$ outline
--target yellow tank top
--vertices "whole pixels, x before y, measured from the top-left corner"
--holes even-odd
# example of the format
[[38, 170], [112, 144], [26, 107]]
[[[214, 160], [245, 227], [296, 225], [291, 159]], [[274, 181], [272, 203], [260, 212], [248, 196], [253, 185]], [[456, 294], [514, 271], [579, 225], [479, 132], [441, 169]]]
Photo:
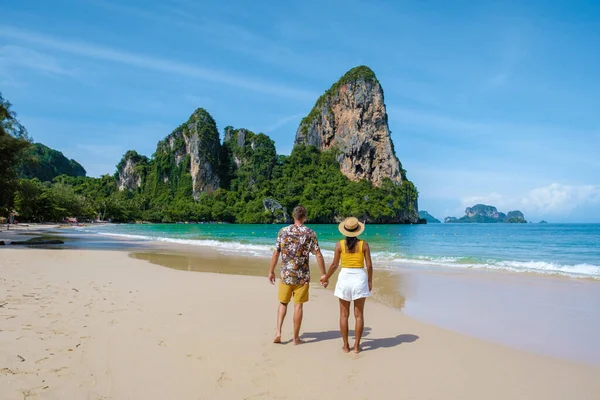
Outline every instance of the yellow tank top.
[[358, 251], [351, 253], [346, 251], [346, 244], [344, 239], [340, 241], [341, 250], [340, 263], [342, 268], [364, 268], [364, 261], [363, 242], [361, 239], [358, 243]]

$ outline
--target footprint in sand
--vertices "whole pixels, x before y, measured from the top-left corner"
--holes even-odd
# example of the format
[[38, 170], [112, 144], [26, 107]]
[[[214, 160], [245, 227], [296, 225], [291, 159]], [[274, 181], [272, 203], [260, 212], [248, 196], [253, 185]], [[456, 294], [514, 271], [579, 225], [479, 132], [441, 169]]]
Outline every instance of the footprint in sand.
[[217, 380], [217, 381], [222, 388], [224, 386], [228, 383], [227, 382], [231, 381], [231, 378], [224, 372], [222, 372], [220, 376]]

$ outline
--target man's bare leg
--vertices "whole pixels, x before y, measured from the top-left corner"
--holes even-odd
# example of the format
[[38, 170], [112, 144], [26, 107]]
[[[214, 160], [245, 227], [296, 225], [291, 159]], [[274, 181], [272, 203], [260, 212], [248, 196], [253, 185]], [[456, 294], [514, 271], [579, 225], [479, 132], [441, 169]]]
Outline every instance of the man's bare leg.
[[340, 309], [340, 329], [343, 341], [343, 351], [347, 353], [350, 351], [348, 340], [348, 323], [350, 303], [351, 302], [339, 299]]
[[282, 326], [287, 312], [287, 303], [282, 303], [280, 302], [279, 304], [277, 316], [277, 323], [275, 337], [273, 341], [275, 343], [281, 343]]
[[354, 352], [358, 354], [361, 350], [360, 343], [364, 328], [364, 307], [366, 298], [362, 298], [354, 300], [355, 329], [355, 337]]
[[295, 345], [301, 344], [305, 342], [299, 338], [300, 333], [300, 329], [303, 317], [303, 303], [299, 303], [301, 304], [294, 304], [294, 317], [293, 315], [294, 323], [294, 338], [293, 340]]

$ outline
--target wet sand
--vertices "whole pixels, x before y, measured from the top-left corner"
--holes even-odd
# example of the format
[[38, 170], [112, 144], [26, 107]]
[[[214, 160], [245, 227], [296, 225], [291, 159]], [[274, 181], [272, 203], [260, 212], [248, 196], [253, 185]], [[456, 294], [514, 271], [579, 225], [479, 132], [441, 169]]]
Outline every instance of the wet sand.
[[[482, 339], [545, 355], [593, 364], [600, 366], [600, 343], [597, 339], [600, 328], [600, 309], [594, 305], [600, 304], [600, 282], [592, 280], [479, 270], [416, 270], [412, 268], [376, 269], [374, 273], [374, 289], [372, 298], [382, 304], [394, 308], [423, 321]], [[223, 254], [205, 247], [160, 245], [133, 252], [132, 257], [149, 261], [155, 264], [180, 270], [266, 277], [270, 259], [258, 257], [247, 257], [231, 254]], [[311, 271], [315, 284], [320, 274], [313, 259]], [[332, 277], [329, 290], [335, 287], [337, 274]]]
[[291, 345], [291, 314], [284, 325], [284, 345], [272, 344], [276, 305], [276, 288], [261, 277], [189, 272], [161, 267], [116, 251], [3, 249], [0, 266], [3, 273], [0, 279], [0, 399], [80, 399], [166, 399], [323, 399], [388, 398], [411, 399], [597, 399], [600, 392], [599, 367], [541, 356], [476, 339], [417, 321], [392, 308], [372, 301], [367, 303], [364, 351], [358, 355], [342, 353], [337, 324], [338, 307], [330, 291], [313, 284], [302, 331], [306, 344], [298, 346]]

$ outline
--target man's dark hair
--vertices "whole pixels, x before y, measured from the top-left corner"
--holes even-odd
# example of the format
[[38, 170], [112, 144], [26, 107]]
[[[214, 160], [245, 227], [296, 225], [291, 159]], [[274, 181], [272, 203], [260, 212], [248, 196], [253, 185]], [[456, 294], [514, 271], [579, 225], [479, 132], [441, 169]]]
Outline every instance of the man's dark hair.
[[304, 206], [300, 205], [299, 205], [295, 207], [293, 211], [293, 218], [296, 220], [302, 220], [306, 218], [306, 209]]

